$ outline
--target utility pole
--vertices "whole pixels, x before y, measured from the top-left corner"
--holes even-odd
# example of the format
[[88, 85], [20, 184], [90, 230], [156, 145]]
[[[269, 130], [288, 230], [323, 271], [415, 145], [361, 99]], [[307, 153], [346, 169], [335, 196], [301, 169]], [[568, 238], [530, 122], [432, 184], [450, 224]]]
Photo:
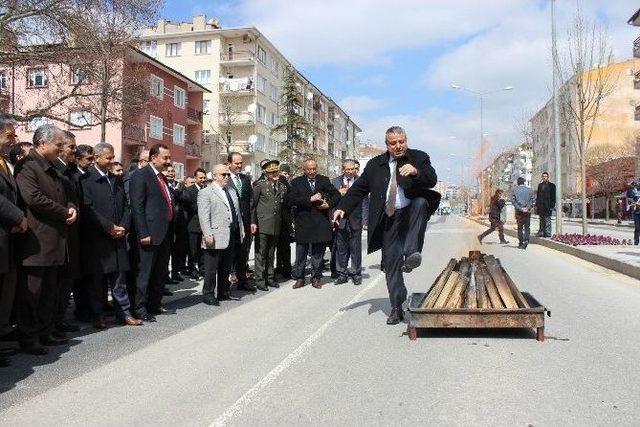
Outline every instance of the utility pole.
[[562, 234], [562, 190], [563, 186], [562, 182], [561, 149], [559, 117], [558, 89], [559, 83], [559, 77], [556, 35], [555, 8], [555, 0], [551, 0], [552, 53], [553, 71], [553, 98], [552, 103], [553, 107], [553, 141], [555, 153], [555, 171], [556, 193], [556, 234]]

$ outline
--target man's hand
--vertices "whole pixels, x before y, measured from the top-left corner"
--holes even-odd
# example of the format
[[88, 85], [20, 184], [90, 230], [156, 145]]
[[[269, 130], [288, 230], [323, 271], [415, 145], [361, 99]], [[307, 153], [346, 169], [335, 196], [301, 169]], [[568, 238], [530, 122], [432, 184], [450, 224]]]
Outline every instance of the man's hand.
[[342, 196], [343, 196], [347, 193], [348, 189], [346, 188], [341, 188], [338, 190], [341, 195]]
[[322, 195], [320, 193], [316, 193], [310, 197], [310, 202], [313, 202], [318, 201], [322, 199]]
[[23, 233], [27, 231], [28, 227], [28, 222], [26, 217], [23, 217], [19, 224], [16, 225], [11, 228], [11, 233]]
[[345, 213], [343, 210], [337, 209], [334, 212], [333, 218], [333, 222], [336, 223], [338, 222], [344, 217]]
[[418, 170], [413, 165], [409, 164], [404, 164], [399, 170], [400, 175], [403, 176], [412, 176], [414, 177], [418, 175]]
[[71, 225], [72, 224], [76, 221], [77, 217], [77, 212], [75, 208], [69, 208], [68, 210], [66, 222], [67, 225]]
[[258, 228], [257, 224], [251, 224], [251, 234], [254, 235], [257, 233], [258, 229]]
[[204, 236], [204, 241], [206, 246], [210, 248], [214, 247], [215, 243], [215, 241], [213, 235], [206, 235], [208, 236]]
[[330, 207], [329, 205], [326, 201], [317, 207], [320, 210], [326, 210], [330, 209]]
[[115, 239], [119, 238], [124, 236], [126, 231], [125, 228], [114, 224], [111, 228], [110, 233], [111, 237]]
[[151, 245], [152, 241], [151, 236], [147, 236], [145, 237], [140, 239], [139, 241], [141, 245], [146, 246]]

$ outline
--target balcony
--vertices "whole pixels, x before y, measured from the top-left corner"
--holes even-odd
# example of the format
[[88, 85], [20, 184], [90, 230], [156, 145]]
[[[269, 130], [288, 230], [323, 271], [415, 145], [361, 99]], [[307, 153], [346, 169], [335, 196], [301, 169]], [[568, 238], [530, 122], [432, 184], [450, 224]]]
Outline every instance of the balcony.
[[123, 125], [122, 132], [122, 137], [124, 145], [145, 145], [147, 140], [146, 135], [146, 128], [147, 127], [133, 124]]
[[187, 142], [185, 145], [185, 151], [188, 158], [197, 159], [201, 157], [201, 148], [200, 144], [195, 143], [191, 142]]
[[[244, 155], [249, 155], [252, 151], [251, 144], [247, 141], [233, 141], [229, 147], [230, 152], [238, 152]], [[220, 155], [226, 157], [227, 155], [227, 150], [226, 143], [220, 140]]]
[[634, 41], [633, 46], [633, 56], [637, 58], [640, 58], [640, 37], [639, 37]]
[[188, 121], [193, 122], [189, 124], [202, 124], [203, 116], [203, 112], [194, 108], [189, 107], [188, 109], [187, 107], [187, 117]]
[[634, 117], [635, 121], [640, 121], [640, 105], [638, 106], [636, 106], [635, 109]]
[[220, 83], [219, 90], [221, 95], [254, 95], [254, 88], [253, 81], [248, 77], [244, 77], [246, 78], [228, 79], [224, 82]]
[[253, 65], [255, 60], [255, 54], [250, 51], [234, 51], [232, 52], [223, 52], [220, 57], [221, 65], [231, 65], [235, 66], [240, 65]]
[[634, 77], [634, 89], [640, 89], [640, 72], [637, 72]]
[[223, 126], [226, 124], [230, 124], [236, 126], [252, 126], [256, 124], [256, 122], [254, 114], [247, 112], [234, 112], [230, 114], [222, 113], [219, 114], [219, 124]]

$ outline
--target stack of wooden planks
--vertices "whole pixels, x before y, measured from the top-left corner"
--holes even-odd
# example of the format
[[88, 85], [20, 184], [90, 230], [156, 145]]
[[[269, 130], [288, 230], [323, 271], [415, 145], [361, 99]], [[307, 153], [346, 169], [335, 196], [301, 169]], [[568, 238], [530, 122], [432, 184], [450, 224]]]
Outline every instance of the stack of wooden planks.
[[507, 309], [530, 308], [529, 304], [499, 262], [494, 256], [483, 254], [478, 251], [471, 251], [468, 257], [464, 257], [459, 260], [451, 259], [424, 297], [418, 307], [422, 308], [451, 309]]

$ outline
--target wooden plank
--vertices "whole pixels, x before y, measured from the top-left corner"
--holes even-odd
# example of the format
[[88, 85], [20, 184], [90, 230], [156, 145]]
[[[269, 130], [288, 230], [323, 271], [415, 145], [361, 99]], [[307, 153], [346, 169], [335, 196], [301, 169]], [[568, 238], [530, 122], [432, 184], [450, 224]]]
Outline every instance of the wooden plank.
[[517, 308], [518, 305], [508, 284], [502, 272], [502, 270], [493, 256], [485, 256], [484, 260], [488, 271], [506, 308]]
[[519, 307], [524, 308], [530, 308], [529, 304], [517, 287], [504, 268], [500, 264], [500, 267], [506, 280]]
[[489, 274], [486, 265], [483, 265], [479, 268], [483, 271], [483, 275], [485, 279], [485, 287], [487, 291], [492, 308], [506, 308], [502, 301], [493, 280]]
[[460, 276], [459, 272], [452, 271], [447, 280], [443, 288], [441, 293], [437, 297], [436, 301], [434, 301], [433, 306], [429, 306], [426, 308], [443, 308], [446, 304]]
[[432, 307], [435, 302], [442, 291], [445, 285], [450, 274], [453, 270], [457, 264], [456, 259], [452, 258], [449, 262], [436, 281], [429, 292], [425, 296], [419, 306], [423, 308]]
[[477, 289], [477, 281], [476, 274], [477, 264], [472, 262], [469, 278], [469, 282], [466, 290], [466, 294], [464, 300], [464, 308], [478, 308]]
[[483, 308], [483, 309], [491, 307], [488, 295], [485, 286], [485, 279], [482, 270], [476, 267], [475, 276], [477, 300], [477, 308]]
[[461, 305], [464, 296], [468, 281], [467, 277], [460, 274], [457, 281], [453, 291], [452, 292], [450, 297], [445, 306], [445, 308], [459, 308]]

